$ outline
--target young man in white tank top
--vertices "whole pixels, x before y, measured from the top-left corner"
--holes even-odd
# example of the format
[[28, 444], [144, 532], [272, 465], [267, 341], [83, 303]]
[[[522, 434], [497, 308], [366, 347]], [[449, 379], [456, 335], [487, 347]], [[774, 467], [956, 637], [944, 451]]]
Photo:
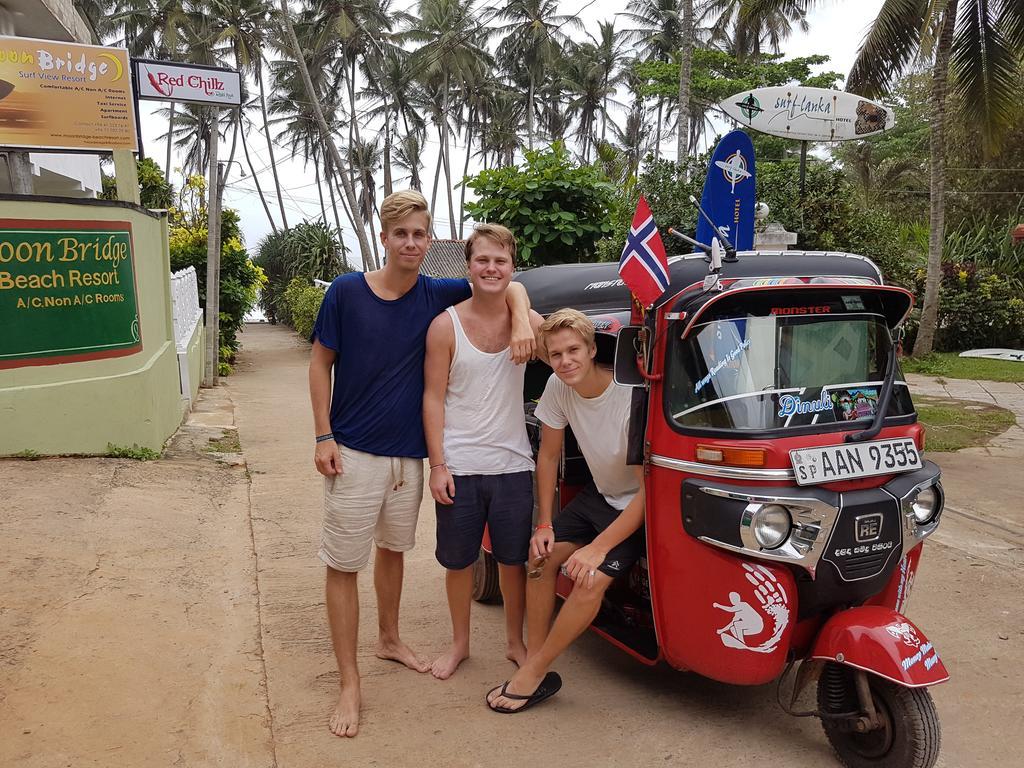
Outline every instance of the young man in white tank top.
[[[423, 417], [430, 469], [429, 487], [437, 506], [437, 559], [446, 569], [446, 587], [453, 628], [453, 645], [430, 665], [433, 676], [446, 680], [468, 656], [474, 566], [487, 524], [494, 556], [497, 561], [506, 620], [507, 658], [521, 665], [526, 659], [523, 631], [525, 604], [525, 564], [529, 553], [533, 506], [533, 458], [526, 431], [522, 405], [525, 365], [512, 363], [508, 350], [512, 322], [505, 295], [514, 270], [516, 247], [514, 235], [502, 225], [478, 225], [466, 243], [467, 266], [473, 297], [448, 309], [433, 321], [427, 333]], [[536, 330], [543, 318], [531, 310], [531, 320]]]

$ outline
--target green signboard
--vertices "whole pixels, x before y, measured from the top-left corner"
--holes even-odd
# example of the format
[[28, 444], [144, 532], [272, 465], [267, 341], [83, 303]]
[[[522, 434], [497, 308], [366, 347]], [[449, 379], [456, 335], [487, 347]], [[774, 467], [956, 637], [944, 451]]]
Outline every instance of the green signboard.
[[0, 219], [0, 369], [81, 361], [129, 355], [142, 350], [131, 226], [129, 222]]

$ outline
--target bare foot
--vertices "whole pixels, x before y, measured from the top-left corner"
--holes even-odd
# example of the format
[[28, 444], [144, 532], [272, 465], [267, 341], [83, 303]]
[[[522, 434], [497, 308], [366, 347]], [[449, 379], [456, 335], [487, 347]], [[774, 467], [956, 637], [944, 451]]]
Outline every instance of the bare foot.
[[[536, 692], [544, 678], [544, 674], [532, 674], [528, 671], [520, 668], [509, 681], [505, 689], [507, 693], [523, 696], [530, 696]], [[524, 707], [527, 701], [520, 699], [510, 699], [502, 696], [500, 687], [487, 696], [488, 705], [493, 708], [498, 707], [514, 710]]]
[[506, 658], [514, 663], [518, 667], [522, 667], [527, 658], [527, 650], [525, 646], [522, 642], [517, 643], [510, 643], [507, 647]]
[[353, 737], [358, 733], [360, 702], [360, 689], [358, 685], [343, 686], [338, 702], [329, 722], [329, 728], [334, 735], [341, 737]]
[[454, 645], [448, 651], [437, 658], [430, 666], [430, 670], [434, 677], [441, 680], [448, 679], [456, 670], [462, 661], [469, 657], [469, 652], [468, 647], [461, 647]]
[[389, 642], [390, 643], [380, 642], [375, 655], [381, 659], [395, 661], [402, 664], [411, 669], [418, 672], [425, 672], [432, 667], [431, 665], [420, 660], [412, 650], [403, 641]]

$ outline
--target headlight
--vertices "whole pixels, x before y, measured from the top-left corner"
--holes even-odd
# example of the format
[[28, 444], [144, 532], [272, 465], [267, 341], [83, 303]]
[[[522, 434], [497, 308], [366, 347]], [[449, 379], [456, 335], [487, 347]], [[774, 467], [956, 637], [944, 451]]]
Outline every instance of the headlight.
[[940, 504], [940, 496], [935, 486], [929, 486], [919, 490], [911, 503], [912, 512], [916, 522], [920, 525], [924, 525], [932, 521], [938, 513]]
[[764, 549], [775, 549], [786, 541], [792, 528], [792, 522], [790, 514], [786, 507], [776, 504], [771, 504], [760, 507], [753, 515], [751, 521], [751, 528], [755, 539], [760, 547]]

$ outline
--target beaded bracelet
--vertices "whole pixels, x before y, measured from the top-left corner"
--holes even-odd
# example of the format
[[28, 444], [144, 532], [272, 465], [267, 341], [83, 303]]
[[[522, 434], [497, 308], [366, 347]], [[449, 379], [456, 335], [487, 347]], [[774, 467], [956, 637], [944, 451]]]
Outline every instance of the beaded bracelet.
[[535, 531], [544, 528], [552, 529], [553, 531], [553, 525], [549, 523], [545, 524], [540, 524], [536, 525], [534, 529]]

